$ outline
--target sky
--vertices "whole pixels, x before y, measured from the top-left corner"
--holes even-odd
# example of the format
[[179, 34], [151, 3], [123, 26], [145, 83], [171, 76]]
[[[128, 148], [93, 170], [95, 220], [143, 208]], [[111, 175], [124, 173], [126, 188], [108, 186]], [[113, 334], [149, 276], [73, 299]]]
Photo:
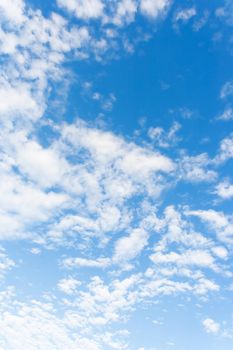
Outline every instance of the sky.
[[50, 0], [0, 0], [0, 282], [0, 350], [206, 350], [232, 350], [233, 338], [233, 127], [233, 4], [231, 0]]

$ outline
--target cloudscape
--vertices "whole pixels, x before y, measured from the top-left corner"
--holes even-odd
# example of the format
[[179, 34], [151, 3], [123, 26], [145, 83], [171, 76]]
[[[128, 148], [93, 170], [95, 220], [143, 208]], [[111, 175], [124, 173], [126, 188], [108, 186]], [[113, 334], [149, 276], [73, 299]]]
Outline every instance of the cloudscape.
[[233, 350], [233, 343], [233, 121], [233, 4], [231, 0], [50, 0], [0, 0], [0, 284], [0, 350]]

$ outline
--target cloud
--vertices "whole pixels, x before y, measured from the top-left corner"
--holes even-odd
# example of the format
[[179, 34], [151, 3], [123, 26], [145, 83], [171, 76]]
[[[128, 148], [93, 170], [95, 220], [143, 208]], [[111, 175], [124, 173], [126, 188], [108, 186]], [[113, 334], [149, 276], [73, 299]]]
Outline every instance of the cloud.
[[233, 95], [233, 82], [229, 81], [225, 83], [222, 87], [220, 93], [220, 98], [223, 99], [227, 98], [228, 97]]
[[134, 21], [136, 13], [137, 13], [137, 1], [133, 0], [123, 0], [118, 2], [118, 7], [117, 5], [116, 13], [113, 19], [113, 23], [117, 25], [122, 25], [126, 23], [130, 23]]
[[208, 318], [204, 320], [203, 320], [202, 324], [203, 324], [205, 331], [208, 333], [216, 334], [219, 333], [220, 329], [220, 324], [214, 321], [213, 319]]
[[80, 281], [75, 279], [71, 277], [67, 278], [65, 278], [60, 280], [58, 284], [58, 289], [62, 292], [66, 294], [70, 295], [74, 294], [76, 290], [81, 284], [81, 282]]
[[152, 19], [164, 14], [170, 4], [170, 1], [168, 0], [141, 0], [140, 3], [140, 10], [142, 14]]
[[[55, 348], [60, 349], [82, 350], [84, 348], [90, 350], [100, 350], [100, 346], [93, 340], [80, 336], [73, 335], [68, 324], [66, 324], [66, 320], [61, 318], [56, 317], [55, 313], [51, 305], [34, 301], [30, 302], [32, 303], [26, 304], [19, 303], [15, 311], [1, 313], [0, 322], [0, 329], [1, 345], [5, 348], [12, 350], [16, 350], [25, 347], [29, 350], [32, 350], [40, 348], [51, 350]], [[23, 333], [23, 329], [27, 329], [26, 335]]]
[[229, 199], [233, 197], [233, 185], [230, 184], [227, 180], [220, 183], [216, 186], [216, 194], [223, 199]]
[[82, 20], [101, 20], [105, 25], [112, 24], [117, 27], [121, 26], [120, 27], [133, 23], [138, 13], [149, 18], [156, 18], [161, 15], [165, 14], [170, 4], [170, 0], [123, 0], [115, 2], [113, 1], [92, 0], [88, 2], [83, 0], [71, 0], [67, 1], [63, 0], [57, 0], [58, 6], [64, 9], [73, 14], [78, 18]]
[[1, 246], [0, 249], [0, 281], [3, 278], [7, 271], [11, 269], [15, 266], [15, 262], [7, 256], [6, 252], [5, 251]]
[[76, 16], [77, 17], [85, 20], [86, 19], [93, 19], [101, 17], [103, 15], [104, 3], [100, 0], [91, 0], [87, 1], [83, 0], [57, 0], [58, 7], [59, 6], [63, 8], [64, 8], [70, 12], [73, 12]]
[[31, 94], [30, 87], [23, 83], [19, 83], [18, 86], [12, 86], [8, 83], [2, 79], [0, 82], [0, 98], [2, 102], [0, 108], [0, 117], [5, 119], [10, 117], [14, 119], [17, 115], [23, 118], [37, 118], [37, 116], [41, 115], [41, 107], [37, 103]]
[[25, 5], [23, 0], [0, 0], [0, 13], [2, 13], [4, 19], [17, 24], [21, 24], [25, 19], [24, 13], [24, 9]]
[[233, 120], [233, 109], [230, 107], [229, 107], [225, 109], [222, 114], [217, 117], [217, 120], [221, 120], [226, 121]]
[[217, 155], [214, 160], [215, 163], [220, 164], [232, 158], [233, 158], [233, 134], [230, 134], [230, 135], [222, 140], [220, 144], [220, 148]]
[[130, 234], [129, 236], [120, 238], [116, 243], [115, 248], [113, 259], [114, 262], [124, 262], [135, 258], [145, 247], [148, 243], [148, 235], [144, 230], [140, 229], [134, 229]]
[[181, 139], [175, 134], [181, 129], [181, 125], [179, 123], [175, 122], [173, 124], [167, 133], [165, 132], [163, 128], [159, 127], [150, 127], [148, 131], [148, 135], [153, 142], [154, 142], [156, 147], [167, 148], [174, 146]]
[[214, 170], [210, 168], [211, 162], [211, 161], [206, 153], [203, 153], [196, 156], [192, 156], [184, 155], [179, 161], [180, 172], [180, 176], [183, 180], [191, 182], [200, 182], [205, 181], [203, 182], [214, 181], [217, 177], [217, 172]]
[[156, 264], [166, 264], [170, 263], [179, 265], [183, 266], [188, 265], [194, 265], [208, 267], [210, 268], [214, 266], [214, 259], [208, 252], [199, 250], [187, 250], [185, 253], [179, 254], [175, 252], [171, 252], [167, 254], [156, 253], [150, 256], [151, 260]]
[[231, 244], [233, 241], [232, 242], [233, 226], [232, 217], [231, 215], [227, 216], [222, 212], [216, 211], [212, 209], [208, 209], [210, 210], [195, 210], [187, 211], [186, 214], [188, 215], [192, 215], [198, 217], [205, 223], [213, 230], [215, 231], [220, 241], [222, 241]]
[[80, 258], [67, 258], [63, 260], [62, 264], [67, 268], [79, 268], [83, 267], [98, 268], [104, 268], [109, 266], [111, 262], [112, 261], [108, 258], [97, 258], [96, 260], [92, 259]]
[[177, 11], [174, 17], [174, 21], [177, 22], [188, 22], [192, 17], [196, 16], [197, 13], [195, 7], [191, 7], [191, 8], [182, 9]]
[[221, 246], [217, 246], [212, 248], [212, 252], [218, 257], [222, 259], [227, 259], [228, 255], [228, 253], [227, 249]]
[[[62, 114], [54, 102], [60, 93], [60, 105], [64, 111], [66, 102], [63, 93], [77, 77], [66, 67], [75, 60], [87, 60], [92, 64], [94, 60], [109, 59], [115, 52], [120, 54], [122, 45], [133, 53], [134, 45], [130, 40], [131, 31], [134, 38], [142, 18], [137, 22], [138, 16], [144, 16], [152, 22], [165, 14], [171, 2], [159, 0], [85, 1], [78, 0], [58, 1], [58, 6], [77, 17], [70, 19], [61, 9], [44, 16], [40, 10], [35, 10], [21, 1], [0, 1], [0, 13], [4, 22], [0, 32], [1, 67], [0, 80], [0, 178], [0, 240], [26, 239], [18, 262], [13, 260], [5, 250], [0, 249], [0, 275], [2, 279], [16, 264], [29, 265], [26, 254], [32, 259], [32, 265], [43, 262], [44, 253], [40, 254], [45, 248], [56, 278], [55, 287], [52, 278], [46, 279], [46, 287], [38, 279], [35, 283], [43, 285], [36, 291], [39, 300], [31, 300], [27, 294], [23, 303], [21, 292], [11, 287], [0, 293], [0, 346], [7, 349], [73, 349], [78, 350], [127, 349], [127, 332], [116, 330], [128, 320], [135, 309], [153, 302], [155, 297], [183, 293], [185, 297], [194, 295], [202, 298], [220, 290], [216, 275], [230, 275], [228, 259], [232, 240], [232, 216], [213, 209], [199, 210], [172, 204], [174, 196], [169, 194], [164, 201], [162, 195], [179, 182], [192, 182], [192, 186], [208, 181], [215, 181], [218, 176], [216, 168], [231, 157], [231, 135], [222, 140], [216, 159], [211, 160], [207, 153], [192, 155], [175, 147], [179, 140], [177, 133], [182, 126], [175, 121], [168, 130], [156, 126], [149, 128], [150, 143], [129, 136], [125, 137], [102, 127], [97, 126], [97, 122], [88, 123], [80, 119], [68, 122], [61, 122]], [[116, 100], [115, 95], [92, 89], [90, 82], [85, 88], [104, 111], [111, 111]], [[216, 186], [216, 195], [227, 199], [231, 190], [231, 182], [221, 182]], [[194, 14], [188, 12], [178, 15], [179, 21], [187, 20]], [[70, 273], [72, 268], [77, 275], [63, 277], [64, 271]], [[195, 217], [206, 223], [207, 228], [202, 229]], [[124, 27], [134, 22], [135, 26], [126, 31]], [[140, 37], [145, 38], [147, 33], [140, 33]], [[229, 85], [224, 94], [229, 96]]]

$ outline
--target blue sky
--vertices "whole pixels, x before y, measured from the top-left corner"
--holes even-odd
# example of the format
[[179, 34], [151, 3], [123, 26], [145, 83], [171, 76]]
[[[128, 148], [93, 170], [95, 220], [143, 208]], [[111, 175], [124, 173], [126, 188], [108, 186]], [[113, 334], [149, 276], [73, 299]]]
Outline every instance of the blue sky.
[[205, 350], [232, 350], [233, 338], [232, 275], [233, 217], [233, 66], [232, 62], [233, 8], [231, 1], [119, 0], [0, 0], [0, 65], [0, 281], [0, 350], [112, 350]]

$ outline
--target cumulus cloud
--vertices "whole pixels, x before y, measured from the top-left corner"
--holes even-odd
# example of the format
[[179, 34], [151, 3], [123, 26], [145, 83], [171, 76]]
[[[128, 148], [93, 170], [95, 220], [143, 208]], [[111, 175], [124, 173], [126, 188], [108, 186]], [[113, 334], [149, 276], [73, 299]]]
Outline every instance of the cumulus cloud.
[[211, 169], [211, 161], [206, 153], [203, 153], [196, 156], [191, 156], [185, 155], [181, 158], [179, 162], [180, 170], [180, 177], [186, 181], [193, 182], [209, 182], [214, 181], [217, 177], [217, 172], [213, 169]]
[[215, 163], [220, 164], [227, 161], [232, 158], [233, 158], [233, 134], [230, 134], [229, 136], [225, 138], [221, 141], [219, 150], [217, 155], [214, 160]]
[[230, 182], [226, 180], [220, 183], [216, 186], [216, 194], [223, 199], [229, 199], [233, 197], [233, 185], [229, 183]]
[[115, 248], [115, 252], [113, 258], [113, 260], [118, 262], [131, 260], [132, 259], [136, 257], [144, 248], [147, 245], [148, 241], [148, 235], [144, 230], [138, 229], [136, 229], [132, 231], [132, 232], [129, 236], [125, 237], [123, 237], [116, 242]]
[[133, 0], [123, 0], [119, 2], [118, 3], [118, 7], [117, 5], [116, 13], [114, 17], [113, 22], [117, 25], [122, 25], [125, 23], [129, 23], [133, 21], [134, 21], [137, 10], [138, 4], [137, 6], [137, 1]]
[[58, 284], [58, 289], [62, 292], [69, 295], [72, 295], [81, 284], [82, 283], [78, 280], [71, 277], [67, 278], [65, 278], [60, 280]]
[[0, 0], [0, 13], [2, 13], [3, 17], [4, 18], [9, 21], [18, 24], [20, 24], [25, 20], [24, 11], [25, 4], [23, 0]]
[[192, 215], [198, 217], [212, 229], [217, 235], [220, 240], [225, 242], [227, 243], [231, 243], [232, 241], [233, 228], [232, 217], [231, 215], [226, 215], [222, 212], [216, 211], [212, 209], [208, 209], [210, 210], [195, 210], [187, 211], [186, 214], [188, 215]]
[[[43, 249], [51, 256], [51, 263], [61, 262], [57, 268], [73, 274], [65, 277], [58, 269], [55, 288], [49, 279], [38, 300], [18, 301], [17, 291], [10, 287], [0, 293], [0, 346], [9, 350], [28, 349], [51, 349], [100, 350], [105, 348], [127, 349], [126, 338], [127, 332], [113, 330], [116, 322], [124, 323], [135, 309], [144, 303], [153, 302], [155, 297], [180, 293], [205, 297], [212, 293], [219, 291], [220, 287], [209, 272], [230, 274], [228, 263], [232, 241], [232, 216], [221, 211], [211, 209], [199, 210], [172, 204], [172, 196], [163, 201], [161, 195], [182, 180], [194, 184], [215, 181], [218, 176], [216, 168], [232, 157], [232, 134], [222, 140], [217, 156], [213, 161], [206, 152], [192, 156], [178, 149], [176, 160], [172, 153], [179, 140], [177, 134], [182, 126], [175, 121], [168, 131], [156, 126], [149, 128], [148, 135], [152, 142], [148, 143], [129, 136], [124, 136], [79, 119], [68, 122], [60, 122], [61, 112], [58, 107], [53, 114], [53, 101], [60, 86], [62, 96], [66, 85], [75, 78], [67, 68], [71, 60], [99, 60], [110, 52], [120, 52], [120, 43], [130, 46], [124, 26], [134, 22], [141, 15], [153, 21], [165, 14], [170, 4], [167, 0], [137, 0], [107, 1], [57, 0], [60, 10], [44, 16], [41, 11], [33, 9], [20, 0], [0, 0], [0, 13], [4, 24], [0, 30], [1, 70], [0, 79], [0, 177], [0, 239], [5, 241], [23, 239], [27, 240], [23, 249], [36, 264], [43, 259]], [[0, 281], [17, 263], [6, 250], [0, 248]], [[110, 112], [116, 99], [113, 93], [106, 95], [97, 89], [91, 96], [100, 103], [102, 110]], [[215, 186], [217, 195], [224, 199], [230, 199], [232, 190], [230, 182], [224, 181]], [[177, 15], [177, 21], [186, 21], [195, 15], [194, 9], [187, 9]], [[231, 96], [232, 83], [227, 83], [221, 93], [223, 99]], [[197, 217], [208, 226], [203, 231], [193, 218]], [[72, 22], [62, 9], [77, 17]], [[205, 326], [214, 329], [209, 320]], [[92, 92], [90, 82], [85, 88]], [[20, 264], [27, 262], [26, 258], [19, 260]]]
[[141, 0], [140, 3], [140, 9], [143, 15], [144, 15], [150, 18], [155, 18], [160, 15], [164, 14], [164, 13], [167, 9], [170, 3], [170, 1], [168, 0]]
[[99, 18], [103, 15], [104, 3], [100, 0], [91, 0], [87, 1], [83, 0], [67, 0], [69, 1], [63, 0], [57, 0], [57, 2], [58, 6], [62, 7], [75, 14], [78, 18], [85, 19]]
[[205, 331], [208, 333], [216, 334], [219, 333], [220, 328], [220, 324], [213, 320], [214, 319], [208, 318], [204, 320], [203, 320], [202, 324], [203, 324]]

